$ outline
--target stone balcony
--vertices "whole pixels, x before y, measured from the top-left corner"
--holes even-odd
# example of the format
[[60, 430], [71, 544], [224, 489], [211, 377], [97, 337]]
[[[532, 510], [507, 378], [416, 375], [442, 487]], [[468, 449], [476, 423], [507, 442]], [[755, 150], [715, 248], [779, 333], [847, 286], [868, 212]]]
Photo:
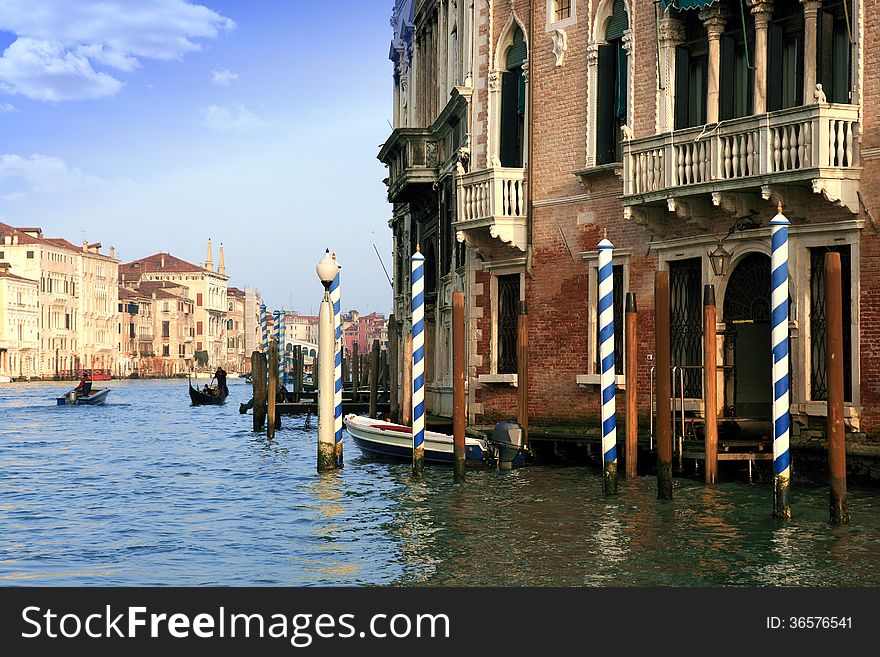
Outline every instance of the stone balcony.
[[672, 210], [681, 217], [704, 216], [709, 203], [732, 212], [741, 211], [743, 198], [749, 196], [782, 201], [787, 206], [800, 204], [810, 191], [854, 213], [858, 213], [859, 150], [858, 146], [859, 106], [823, 103], [777, 111], [628, 141], [624, 145], [624, 194], [622, 200], [625, 216], [649, 221], [659, 219], [659, 213]]
[[520, 256], [527, 251], [527, 208], [525, 171], [521, 168], [495, 167], [458, 176], [458, 207], [457, 220], [454, 225], [459, 241], [464, 241], [482, 251], [492, 251], [501, 245], [518, 250]]
[[388, 166], [388, 198], [390, 202], [408, 202], [416, 199], [429, 190], [438, 179], [438, 145], [430, 128], [395, 128], [382, 148], [377, 158]]

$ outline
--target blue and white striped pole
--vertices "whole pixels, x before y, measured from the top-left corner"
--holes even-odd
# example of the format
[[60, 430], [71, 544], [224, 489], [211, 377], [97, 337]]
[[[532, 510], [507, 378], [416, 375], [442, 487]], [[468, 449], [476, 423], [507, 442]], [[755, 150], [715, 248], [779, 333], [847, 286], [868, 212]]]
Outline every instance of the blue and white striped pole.
[[264, 354], [268, 354], [268, 330], [267, 309], [265, 304], [261, 304], [260, 309], [260, 319], [262, 334], [262, 350]]
[[[329, 289], [333, 312], [335, 347], [335, 359], [334, 378], [335, 382], [334, 393], [334, 401], [335, 415], [334, 419], [335, 437], [335, 450], [337, 467], [343, 466], [343, 437], [342, 404], [343, 383], [342, 378], [342, 336], [341, 313], [340, 267], [337, 262], [338, 269]], [[336, 261], [335, 252], [332, 257]]]
[[413, 475], [422, 475], [424, 471], [425, 395], [424, 357], [425, 353], [424, 343], [425, 335], [424, 308], [424, 272], [425, 258], [420, 252], [417, 244], [416, 253], [411, 257], [412, 285], [412, 410], [413, 424], [412, 428], [413, 444]]
[[[281, 314], [279, 310], [273, 310], [273, 338], [280, 351], [280, 318]], [[280, 359], [274, 363], [268, 363], [268, 367], [274, 367], [277, 375], [280, 382]]]
[[286, 337], [285, 323], [286, 317], [286, 311], [282, 308], [280, 315], [279, 344], [279, 361], [278, 365], [279, 371], [279, 385], [282, 390], [286, 392], [286, 383], [287, 381], [285, 363], [286, 349], [285, 351]]
[[773, 390], [772, 409], [774, 428], [773, 450], [774, 468], [774, 512], [776, 517], [791, 518], [789, 498], [791, 464], [789, 442], [790, 418], [789, 393], [789, 337], [788, 333], [789, 313], [788, 268], [788, 233], [789, 221], [782, 213], [781, 201], [778, 206], [778, 214], [770, 221], [771, 231], [771, 314], [772, 372]]
[[607, 231], [598, 245], [598, 303], [601, 406], [601, 442], [603, 458], [603, 490], [606, 495], [617, 494], [616, 408], [615, 403], [616, 386], [615, 382], [614, 317], [613, 296], [614, 298], [612, 257], [614, 246], [607, 238]]

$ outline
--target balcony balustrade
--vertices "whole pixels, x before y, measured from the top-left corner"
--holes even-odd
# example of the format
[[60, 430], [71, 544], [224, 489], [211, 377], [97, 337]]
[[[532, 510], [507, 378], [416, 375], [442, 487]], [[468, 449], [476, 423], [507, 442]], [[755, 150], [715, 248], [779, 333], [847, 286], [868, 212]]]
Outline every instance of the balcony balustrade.
[[811, 185], [814, 192], [824, 194], [828, 199], [857, 211], [856, 189], [859, 176], [858, 130], [859, 110], [857, 106], [837, 104], [818, 104], [732, 120], [629, 141], [624, 144], [624, 206], [632, 206], [676, 197], [711, 192], [733, 191], [768, 185]]
[[527, 239], [527, 206], [525, 173], [523, 168], [495, 167], [466, 174], [459, 178], [458, 189], [458, 219], [454, 226], [462, 240], [479, 243], [480, 234], [488, 232], [489, 237], [525, 252]]

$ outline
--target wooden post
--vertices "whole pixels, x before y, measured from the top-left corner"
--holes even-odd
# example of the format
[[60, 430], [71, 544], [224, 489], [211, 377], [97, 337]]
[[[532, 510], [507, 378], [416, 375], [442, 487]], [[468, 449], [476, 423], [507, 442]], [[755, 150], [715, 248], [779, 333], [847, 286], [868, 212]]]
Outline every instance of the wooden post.
[[359, 353], [359, 347], [357, 342], [353, 342], [352, 367], [352, 403], [356, 404], [358, 400], [358, 389], [360, 385], [360, 381], [361, 359]]
[[703, 317], [704, 331], [703, 352], [703, 393], [704, 397], [705, 439], [704, 447], [705, 453], [705, 483], [709, 484], [717, 482], [718, 453], [717, 392], [717, 351], [715, 289], [713, 285], [704, 285]]
[[464, 481], [466, 456], [465, 445], [466, 415], [465, 384], [465, 337], [464, 294], [460, 291], [454, 291], [452, 297], [453, 367], [453, 431], [454, 463], [454, 481], [459, 482]]
[[253, 393], [253, 431], [262, 431], [266, 418], [266, 404], [267, 400], [266, 395], [267, 391], [266, 384], [266, 355], [259, 351], [253, 351], [251, 358], [251, 373]]
[[521, 301], [519, 307], [517, 341], [517, 420], [522, 428], [523, 444], [527, 449], [529, 445], [528, 432], [529, 415], [528, 410], [528, 319], [526, 301]]
[[849, 518], [846, 499], [846, 468], [844, 406], [843, 336], [842, 323], [850, 318], [843, 318], [841, 260], [839, 253], [825, 253], [825, 288], [826, 300], [825, 309], [826, 323], [827, 407], [828, 459], [830, 491], [830, 521], [836, 524], [849, 523]]
[[628, 292], [626, 296], [625, 309], [625, 334], [626, 338], [625, 353], [626, 388], [625, 398], [626, 412], [626, 477], [633, 478], [637, 476], [638, 428], [638, 399], [637, 395], [638, 375], [638, 361], [637, 312], [636, 293]]
[[268, 412], [267, 413], [267, 437], [273, 439], [275, 434], [277, 416], [276, 411], [276, 405], [278, 382], [278, 370], [277, 366], [278, 356], [278, 343], [273, 338], [270, 342], [267, 362], [268, 378], [267, 401]]
[[413, 349], [411, 332], [407, 331], [404, 340], [404, 354], [402, 372], [402, 390], [401, 413], [401, 423], [405, 426], [411, 426], [412, 420], [412, 349]]
[[375, 419], [377, 412], [378, 399], [379, 367], [380, 353], [379, 340], [374, 338], [372, 347], [370, 377], [369, 404], [369, 416]]
[[389, 410], [392, 422], [400, 422], [399, 414], [398, 377], [399, 366], [398, 359], [398, 336], [397, 323], [393, 314], [389, 318], [389, 352], [388, 356], [389, 364]]
[[657, 424], [657, 465], [658, 499], [673, 499], [672, 467], [672, 421], [671, 412], [670, 321], [669, 276], [668, 271], [656, 271], [655, 276], [655, 350], [657, 400], [656, 404]]

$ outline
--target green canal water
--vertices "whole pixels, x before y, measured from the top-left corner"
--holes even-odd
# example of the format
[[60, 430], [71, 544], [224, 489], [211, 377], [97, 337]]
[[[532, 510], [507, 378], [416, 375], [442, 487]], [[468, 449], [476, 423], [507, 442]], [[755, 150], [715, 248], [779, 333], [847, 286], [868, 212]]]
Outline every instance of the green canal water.
[[433, 466], [422, 480], [412, 481], [408, 464], [367, 459], [347, 440], [345, 469], [322, 477], [315, 474], [316, 430], [303, 428], [304, 418], [286, 418], [274, 441], [250, 431], [251, 416], [238, 415], [238, 403], [249, 398], [249, 387], [234, 380], [226, 407], [190, 408], [185, 381], [113, 381], [106, 407], [55, 407], [66, 384], [39, 383], [0, 385], [0, 585], [546, 585], [749, 585], [880, 586], [880, 489], [852, 489], [848, 495], [853, 524], [834, 528], [827, 521], [827, 490], [793, 481], [793, 521], [779, 524], [770, 517], [771, 491], [767, 484], [724, 483], [710, 488], [686, 479], [676, 480], [674, 502], [658, 502], [654, 477], [621, 480], [619, 497], [604, 499], [598, 471], [584, 467], [532, 467], [509, 472], [471, 470], [465, 485], [453, 485], [451, 470]]

